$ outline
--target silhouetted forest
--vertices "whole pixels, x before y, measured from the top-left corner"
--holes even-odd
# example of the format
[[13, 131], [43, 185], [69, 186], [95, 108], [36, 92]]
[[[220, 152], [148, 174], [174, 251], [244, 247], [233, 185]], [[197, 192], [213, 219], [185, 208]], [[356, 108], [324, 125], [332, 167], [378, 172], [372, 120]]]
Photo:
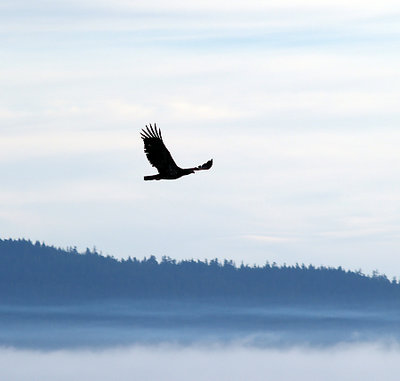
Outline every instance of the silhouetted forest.
[[346, 271], [342, 268], [318, 267], [301, 265], [289, 266], [279, 266], [267, 263], [263, 266], [235, 265], [232, 261], [204, 260], [187, 260], [179, 261], [166, 257], [159, 261], [153, 256], [140, 260], [133, 258], [118, 260], [112, 257], [99, 254], [95, 249], [80, 253], [75, 248], [61, 249], [25, 240], [0, 240], [0, 302], [5, 303], [43, 303], [131, 299], [183, 299], [225, 302], [290, 303], [356, 303], [367, 306], [371, 304], [386, 303], [397, 305], [400, 298], [400, 286], [396, 280], [390, 281], [387, 277], [376, 272], [369, 277], [361, 272]]

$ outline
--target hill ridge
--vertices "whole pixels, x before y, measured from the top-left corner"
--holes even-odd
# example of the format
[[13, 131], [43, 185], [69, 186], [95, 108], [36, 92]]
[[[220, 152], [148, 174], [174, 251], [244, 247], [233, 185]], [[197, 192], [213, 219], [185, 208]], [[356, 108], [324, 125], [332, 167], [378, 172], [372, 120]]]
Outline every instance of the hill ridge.
[[366, 275], [359, 271], [346, 270], [341, 267], [316, 267], [309, 265], [280, 266], [266, 262], [264, 266], [235, 265], [231, 260], [176, 260], [165, 256], [159, 261], [153, 256], [140, 260], [136, 258], [120, 259], [102, 255], [94, 249], [79, 253], [75, 247], [63, 249], [24, 239], [0, 239], [0, 302], [51, 302], [123, 299], [180, 299], [234, 301], [257, 301], [257, 303], [360, 303], [365, 305], [385, 302], [397, 305], [400, 298], [400, 286], [396, 280], [390, 281], [387, 277], [376, 272], [371, 275]]

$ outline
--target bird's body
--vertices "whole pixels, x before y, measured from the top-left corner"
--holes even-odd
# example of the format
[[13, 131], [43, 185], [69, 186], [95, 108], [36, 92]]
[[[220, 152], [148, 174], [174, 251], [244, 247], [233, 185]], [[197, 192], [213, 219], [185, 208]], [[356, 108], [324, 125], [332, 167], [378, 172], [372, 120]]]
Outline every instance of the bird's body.
[[165, 179], [170, 180], [177, 179], [181, 177], [195, 172], [201, 170], [206, 170], [210, 169], [213, 163], [212, 159], [202, 165], [197, 167], [184, 169], [177, 166], [163, 141], [160, 129], [157, 129], [156, 124], [154, 124], [154, 128], [150, 123], [149, 128], [146, 124], [146, 129], [142, 129], [141, 136], [143, 140], [145, 153], [151, 165], [158, 169], [159, 174], [144, 177], [144, 180], [158, 180]]

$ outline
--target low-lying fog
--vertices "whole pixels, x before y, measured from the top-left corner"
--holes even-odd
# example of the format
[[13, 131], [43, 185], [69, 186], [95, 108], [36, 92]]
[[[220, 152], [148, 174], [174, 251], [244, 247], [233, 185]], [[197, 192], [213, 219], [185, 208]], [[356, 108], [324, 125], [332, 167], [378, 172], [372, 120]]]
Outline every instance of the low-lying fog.
[[285, 348], [305, 345], [323, 347], [331, 347], [339, 344], [363, 343], [393, 340], [400, 343], [400, 318], [397, 309], [353, 309], [312, 307], [246, 306], [227, 306], [214, 304], [158, 302], [147, 303], [146, 302], [108, 304], [40, 307], [36, 306], [0, 306], [0, 347], [12, 347], [20, 349], [35, 349], [46, 350], [95, 348], [104, 349], [121, 346], [170, 344], [189, 345], [211, 345], [216, 342], [227, 345], [239, 342], [243, 345], [261, 348]]
[[116, 304], [38, 307], [34, 306], [0, 306], [0, 380], [15, 381], [50, 381], [161, 380], [166, 381], [195, 380], [219, 381], [252, 380], [333, 380], [398, 380], [400, 367], [400, 319], [397, 309], [314, 308], [234, 306], [210, 305], [187, 303], [124, 303]]
[[236, 381], [250, 380], [254, 381], [297, 380], [352, 381], [356, 380], [369, 381], [383, 380], [390, 381], [397, 381], [399, 376], [400, 352], [398, 345], [366, 344], [362, 345], [338, 346], [327, 349], [307, 348], [295, 348], [282, 350], [251, 348], [238, 345], [221, 346], [216, 343], [214, 345], [185, 347], [171, 345], [126, 347], [106, 350], [71, 350], [47, 351], [0, 349], [0, 379], [10, 381], [30, 380], [35, 381], [82, 381], [89, 380], [104, 381], [108, 380], [129, 381], [135, 380], [146, 381], [162, 380], [167, 381], [194, 381], [198, 380], [215, 381]]

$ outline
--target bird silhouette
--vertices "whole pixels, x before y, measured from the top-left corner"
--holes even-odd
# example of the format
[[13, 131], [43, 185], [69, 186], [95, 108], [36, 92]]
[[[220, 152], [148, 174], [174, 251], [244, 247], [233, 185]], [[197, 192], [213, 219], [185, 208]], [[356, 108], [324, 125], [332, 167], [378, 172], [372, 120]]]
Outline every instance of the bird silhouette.
[[205, 163], [199, 166], [191, 168], [181, 168], [176, 164], [167, 148], [166, 147], [162, 139], [161, 130], [157, 128], [156, 123], [153, 127], [150, 123], [149, 126], [145, 125], [146, 129], [142, 129], [141, 136], [144, 143], [144, 151], [150, 164], [157, 169], [159, 173], [155, 175], [144, 176], [144, 180], [157, 180], [166, 179], [170, 180], [177, 179], [183, 176], [202, 170], [207, 170], [211, 168], [213, 164], [213, 160], [212, 159]]

